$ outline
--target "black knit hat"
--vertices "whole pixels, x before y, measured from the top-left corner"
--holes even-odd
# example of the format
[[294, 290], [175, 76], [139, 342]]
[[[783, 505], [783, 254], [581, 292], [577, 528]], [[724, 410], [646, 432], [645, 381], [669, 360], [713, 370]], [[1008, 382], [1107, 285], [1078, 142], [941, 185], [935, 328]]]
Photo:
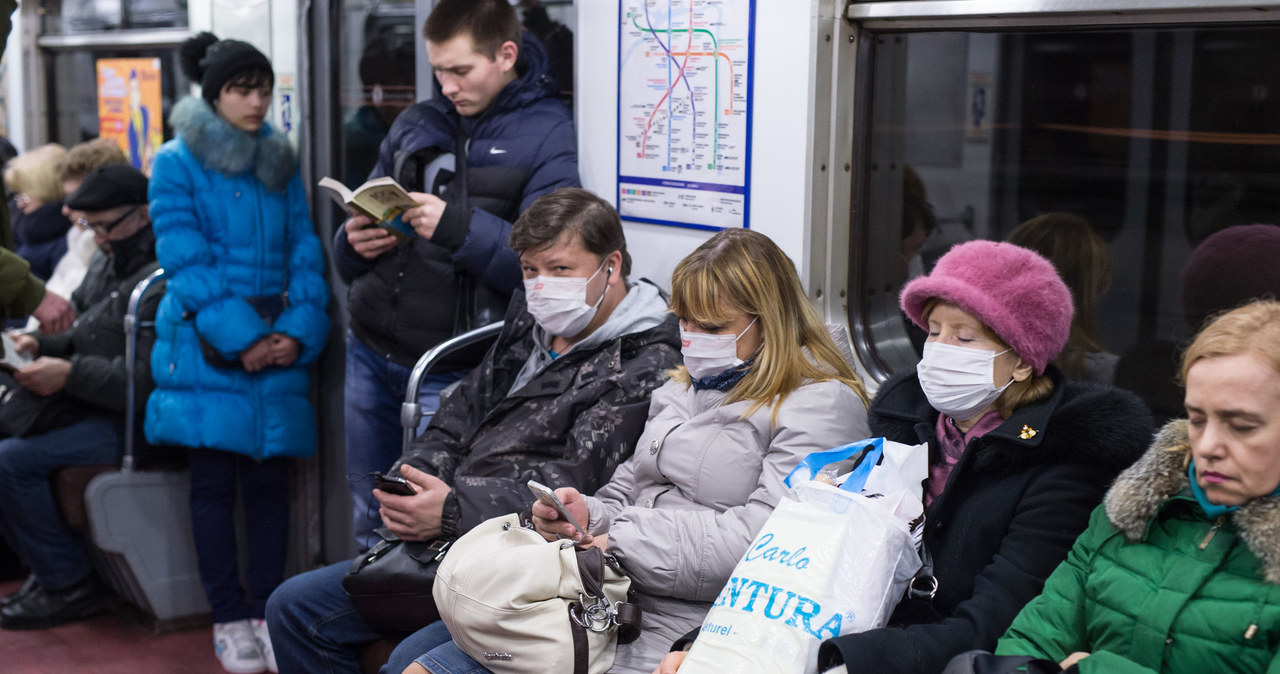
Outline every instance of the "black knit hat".
[[120, 206], [134, 206], [148, 203], [148, 178], [135, 167], [124, 164], [110, 164], [99, 168], [86, 176], [77, 190], [64, 202], [69, 209], [87, 212], [103, 211]]
[[263, 71], [275, 75], [268, 58], [251, 44], [237, 40], [220, 40], [210, 32], [202, 32], [185, 41], [180, 48], [180, 63], [183, 71], [190, 79], [200, 82], [203, 97], [212, 108], [224, 85], [234, 77], [246, 70]]

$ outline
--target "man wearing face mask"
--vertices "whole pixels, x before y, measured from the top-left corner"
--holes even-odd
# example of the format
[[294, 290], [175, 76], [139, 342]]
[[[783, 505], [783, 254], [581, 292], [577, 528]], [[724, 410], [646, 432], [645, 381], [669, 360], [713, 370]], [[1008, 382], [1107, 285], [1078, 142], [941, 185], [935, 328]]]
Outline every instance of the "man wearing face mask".
[[[73, 397], [84, 411], [81, 419], [46, 432], [0, 440], [0, 528], [32, 573], [18, 591], [0, 600], [0, 627], [7, 629], [42, 629], [94, 615], [106, 605], [82, 542], [64, 523], [52, 495], [48, 476], [64, 466], [117, 463], [120, 459], [126, 382], [124, 318], [131, 293], [136, 284], [158, 268], [147, 202], [147, 177], [129, 165], [109, 165], [92, 172], [66, 203], [81, 214], [112, 264], [116, 286], [81, 314], [71, 329], [58, 335], [23, 335], [16, 339], [17, 349], [37, 358], [14, 374], [19, 385], [40, 395]], [[143, 410], [152, 386], [148, 368], [154, 333], [146, 329], [140, 335], [137, 358], [139, 394], [136, 412]], [[153, 318], [163, 292], [163, 284], [154, 284], [144, 296], [138, 312], [143, 322]]]
[[[384, 526], [402, 540], [417, 541], [459, 536], [488, 518], [527, 509], [531, 496], [526, 484], [530, 478], [553, 488], [568, 486], [593, 494], [634, 451], [636, 440], [647, 418], [650, 394], [679, 361], [678, 325], [658, 287], [646, 281], [629, 283], [630, 260], [618, 215], [608, 203], [584, 189], [566, 188], [540, 198], [513, 224], [509, 245], [518, 253], [525, 281], [507, 309], [504, 329], [479, 366], [445, 397], [427, 429], [388, 472], [408, 479], [417, 493], [408, 497], [375, 490]], [[351, 563], [343, 562], [287, 580], [270, 598], [266, 614], [281, 672], [358, 671], [355, 647], [383, 636], [354, 610], [340, 583]], [[450, 638], [440, 625], [419, 631], [402, 642], [390, 658], [387, 671], [402, 671], [414, 658]]]

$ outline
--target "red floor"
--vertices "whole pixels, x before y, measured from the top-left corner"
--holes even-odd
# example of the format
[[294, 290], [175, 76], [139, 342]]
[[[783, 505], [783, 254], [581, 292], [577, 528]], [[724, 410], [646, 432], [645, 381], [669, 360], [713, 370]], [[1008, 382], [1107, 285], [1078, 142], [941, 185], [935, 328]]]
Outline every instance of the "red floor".
[[[137, 616], [126, 611], [113, 611], [90, 620], [41, 631], [0, 631], [0, 672], [7, 674], [22, 674], [75, 672], [79, 674], [219, 674], [223, 672], [213, 654], [210, 626], [155, 637]], [[0, 596], [15, 591], [20, 582], [0, 583]]]

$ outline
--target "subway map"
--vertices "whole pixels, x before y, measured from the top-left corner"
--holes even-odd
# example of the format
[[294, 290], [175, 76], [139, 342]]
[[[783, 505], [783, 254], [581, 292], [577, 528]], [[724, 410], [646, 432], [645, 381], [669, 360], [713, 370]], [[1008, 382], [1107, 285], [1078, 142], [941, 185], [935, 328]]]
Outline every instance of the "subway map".
[[751, 41], [754, 17], [754, 0], [620, 0], [619, 65], [618, 203], [620, 215], [631, 220], [713, 229], [746, 226], [749, 200]]

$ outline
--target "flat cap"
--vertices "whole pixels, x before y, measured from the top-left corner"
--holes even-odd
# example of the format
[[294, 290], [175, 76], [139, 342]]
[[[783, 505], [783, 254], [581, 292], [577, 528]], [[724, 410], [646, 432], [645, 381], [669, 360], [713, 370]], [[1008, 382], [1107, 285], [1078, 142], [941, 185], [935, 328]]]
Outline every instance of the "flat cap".
[[147, 204], [148, 179], [143, 173], [129, 165], [117, 164], [109, 164], [101, 167], [86, 176], [77, 190], [66, 200], [66, 204], [70, 209], [88, 212], [102, 211], [121, 206], [131, 206]]

